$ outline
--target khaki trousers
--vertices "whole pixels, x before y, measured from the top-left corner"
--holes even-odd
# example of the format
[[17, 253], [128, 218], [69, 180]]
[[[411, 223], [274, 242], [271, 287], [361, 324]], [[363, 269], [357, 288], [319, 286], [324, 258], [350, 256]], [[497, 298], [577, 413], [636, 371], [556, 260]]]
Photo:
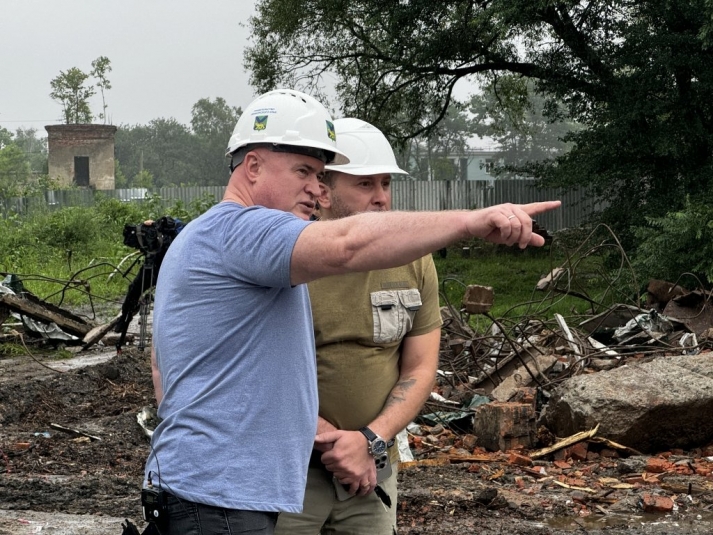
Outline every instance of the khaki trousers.
[[283, 513], [279, 515], [274, 535], [392, 535], [396, 534], [397, 480], [397, 463], [392, 463], [393, 474], [378, 485], [391, 497], [391, 507], [387, 508], [379, 497], [373, 492], [366, 496], [355, 496], [342, 502], [337, 499], [331, 473], [323, 468], [309, 467], [303, 512], [299, 514]]

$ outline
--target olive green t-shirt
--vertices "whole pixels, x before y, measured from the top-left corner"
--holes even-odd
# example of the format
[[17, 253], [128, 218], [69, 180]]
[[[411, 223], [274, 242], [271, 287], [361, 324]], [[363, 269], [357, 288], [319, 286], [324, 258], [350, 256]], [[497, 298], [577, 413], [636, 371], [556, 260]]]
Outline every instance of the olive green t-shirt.
[[399, 378], [400, 345], [404, 337], [423, 335], [441, 326], [437, 275], [431, 254], [422, 258], [402, 267], [333, 276], [316, 280], [308, 284], [312, 309], [316, 344], [320, 415], [340, 429], [355, 430], [369, 424], [380, 412], [389, 394]]

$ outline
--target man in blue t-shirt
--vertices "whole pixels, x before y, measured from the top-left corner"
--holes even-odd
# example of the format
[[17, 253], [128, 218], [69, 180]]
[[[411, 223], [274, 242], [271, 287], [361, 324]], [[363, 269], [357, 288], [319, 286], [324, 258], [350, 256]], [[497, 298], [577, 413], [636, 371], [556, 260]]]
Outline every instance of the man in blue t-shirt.
[[[325, 108], [312, 97], [293, 90], [277, 90], [261, 95], [246, 108], [235, 128], [228, 147], [232, 173], [222, 202], [186, 226], [168, 249], [157, 283], [154, 313], [154, 380], [161, 421], [154, 433], [145, 473], [144, 507], [162, 534], [182, 534], [246, 532], [272, 534], [278, 512], [301, 512], [309, 460], [316, 433], [318, 411], [314, 339], [306, 282], [330, 275], [400, 266], [460, 239], [478, 237], [502, 244], [542, 245], [544, 240], [532, 232], [531, 216], [558, 206], [559, 201], [518, 205], [506, 204], [480, 210], [408, 213], [364, 213], [332, 221], [311, 221], [325, 164], [349, 163], [338, 147], [333, 122]], [[371, 473], [361, 482], [346, 477], [341, 483], [367, 488], [375, 486]]]

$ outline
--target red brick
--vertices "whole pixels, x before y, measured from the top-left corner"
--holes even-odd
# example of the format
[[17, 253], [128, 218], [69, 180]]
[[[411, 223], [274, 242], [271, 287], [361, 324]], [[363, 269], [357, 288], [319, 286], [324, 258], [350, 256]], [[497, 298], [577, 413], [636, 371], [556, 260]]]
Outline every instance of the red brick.
[[531, 404], [535, 409], [536, 405], [536, 400], [537, 392], [535, 388], [531, 387], [520, 387], [510, 399], [511, 402]]
[[552, 463], [558, 468], [563, 469], [569, 469], [573, 466], [572, 465], [564, 461], [560, 460], [556, 460]]
[[674, 506], [673, 502], [670, 497], [655, 495], [647, 493], [642, 495], [642, 506], [644, 511], [646, 512], [667, 513], [672, 511]]
[[603, 448], [600, 452], [600, 456], [606, 458], [613, 458], [615, 459], [620, 457], [619, 453], [616, 450], [608, 448]]
[[659, 457], [652, 457], [648, 459], [645, 469], [646, 472], [653, 473], [663, 473], [673, 469], [673, 465], [666, 460]]
[[567, 457], [577, 461], [583, 461], [587, 459], [588, 447], [587, 442], [580, 442], [567, 448]]
[[587, 453], [586, 460], [592, 462], [590, 461], [595, 461], [599, 459], [600, 455], [599, 453], [592, 451], [588, 451]]
[[524, 466], [530, 466], [533, 464], [531, 458], [517, 453], [510, 453], [508, 459], [508, 463], [513, 465]]

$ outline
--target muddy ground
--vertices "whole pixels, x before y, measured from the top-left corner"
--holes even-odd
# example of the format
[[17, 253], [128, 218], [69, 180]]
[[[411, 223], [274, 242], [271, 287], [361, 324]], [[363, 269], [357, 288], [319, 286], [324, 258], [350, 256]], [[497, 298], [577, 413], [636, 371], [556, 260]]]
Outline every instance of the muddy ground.
[[[126, 349], [119, 357], [109, 348], [82, 353], [83, 367], [71, 368], [75, 360], [55, 360], [51, 352], [35, 361], [26, 354], [0, 360], [0, 534], [44, 533], [85, 535], [120, 534], [122, 519], [130, 519], [141, 528], [139, 497], [144, 461], [148, 452], [148, 439], [135, 418], [142, 407], [154, 404], [148, 354], [133, 348]], [[400, 471], [399, 532], [405, 534], [466, 534], [659, 533], [709, 533], [713, 532], [713, 480], [710, 475], [660, 474], [646, 481], [614, 489], [602, 487], [603, 478], [622, 478], [621, 459], [602, 459], [581, 462], [564, 471], [547, 461], [526, 469], [507, 462], [507, 457], [494, 456], [487, 462], [453, 462], [443, 465], [410, 467]], [[639, 501], [645, 492], [671, 497], [676, 505], [669, 515], [644, 515]], [[580, 483], [590, 490], [583, 491], [551, 483], [553, 478], [533, 475], [536, 470], [554, 476], [566, 473], [570, 483]], [[95, 437], [99, 440], [54, 429], [51, 424], [58, 424]], [[689, 453], [700, 458], [701, 451]]]

